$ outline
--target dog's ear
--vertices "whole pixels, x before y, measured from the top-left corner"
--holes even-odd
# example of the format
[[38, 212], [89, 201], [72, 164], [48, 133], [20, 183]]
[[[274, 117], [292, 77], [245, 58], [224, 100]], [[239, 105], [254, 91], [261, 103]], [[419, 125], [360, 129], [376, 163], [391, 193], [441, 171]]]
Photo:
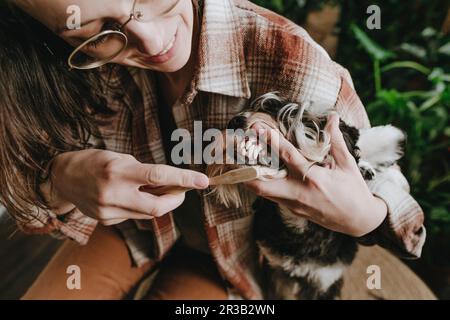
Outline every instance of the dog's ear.
[[387, 167], [393, 164], [403, 156], [403, 146], [406, 139], [406, 136], [403, 131], [391, 125], [384, 126], [380, 126], [359, 130], [360, 136], [357, 143], [357, 146], [360, 150], [360, 159], [368, 162], [372, 165], [378, 167]]

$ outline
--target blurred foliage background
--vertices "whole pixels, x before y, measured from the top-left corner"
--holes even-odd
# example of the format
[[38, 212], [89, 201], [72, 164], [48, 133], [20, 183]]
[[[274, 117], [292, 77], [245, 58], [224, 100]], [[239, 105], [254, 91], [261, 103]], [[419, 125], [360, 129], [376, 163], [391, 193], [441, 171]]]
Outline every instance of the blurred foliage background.
[[[372, 125], [378, 125], [390, 123], [403, 129], [407, 134], [406, 153], [400, 164], [411, 186], [411, 192], [424, 209], [426, 217], [427, 239], [421, 259], [410, 264], [428, 283], [441, 298], [450, 298], [450, 128], [449, 119], [450, 95], [450, 0], [414, 0], [410, 1], [390, 0], [379, 1], [299, 0], [252, 0], [256, 3], [283, 15], [304, 27], [318, 43], [322, 45], [334, 59], [350, 71], [357, 91], [367, 109]], [[376, 5], [380, 8], [381, 28], [369, 30], [366, 23], [372, 12], [366, 13], [370, 5]]]

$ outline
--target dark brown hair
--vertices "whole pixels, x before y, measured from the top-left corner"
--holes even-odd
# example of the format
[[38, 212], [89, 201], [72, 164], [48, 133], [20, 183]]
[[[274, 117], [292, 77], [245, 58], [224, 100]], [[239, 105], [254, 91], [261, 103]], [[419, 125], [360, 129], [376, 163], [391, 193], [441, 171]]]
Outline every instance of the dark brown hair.
[[33, 218], [33, 206], [47, 208], [47, 204], [39, 192], [39, 185], [46, 179], [43, 175], [44, 169], [57, 154], [90, 147], [88, 140], [95, 133], [93, 117], [96, 113], [110, 113], [103, 98], [99, 77], [95, 71], [86, 72], [70, 71], [64, 63], [70, 49], [67, 44], [35, 20], [2, 0], [0, 4], [0, 170], [0, 201], [12, 216], [21, 220]]

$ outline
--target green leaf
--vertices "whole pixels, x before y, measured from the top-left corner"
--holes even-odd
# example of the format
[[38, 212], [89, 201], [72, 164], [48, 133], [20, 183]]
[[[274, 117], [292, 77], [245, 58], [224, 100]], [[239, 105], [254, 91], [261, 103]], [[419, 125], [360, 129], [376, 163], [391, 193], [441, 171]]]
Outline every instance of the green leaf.
[[300, 8], [306, 7], [304, 6], [307, 4], [307, 0], [297, 0], [296, 3], [297, 1], [297, 6]]
[[426, 49], [418, 45], [414, 44], [406, 43], [404, 43], [400, 45], [400, 49], [418, 58], [422, 59], [426, 58], [426, 53], [427, 55]]
[[428, 189], [428, 190], [426, 191], [431, 192], [440, 185], [446, 183], [450, 182], [450, 174], [445, 175], [445, 176], [438, 179], [434, 179], [429, 182]]
[[435, 83], [444, 82], [450, 82], [450, 75], [445, 73], [444, 74], [444, 69], [436, 67], [438, 68], [434, 68], [428, 77], [429, 80]]
[[418, 90], [416, 91], [410, 91], [402, 92], [402, 95], [407, 99], [416, 98], [414, 97], [425, 99], [429, 98], [434, 95], [434, 92], [432, 91], [426, 91]]
[[391, 58], [395, 57], [394, 53], [383, 48], [369, 37], [366, 33], [355, 24], [351, 23], [351, 29], [354, 35], [359, 42], [362, 46], [372, 58], [381, 62]]
[[420, 111], [423, 112], [438, 103], [440, 99], [440, 95], [437, 94], [424, 102], [422, 104], [419, 108]]
[[438, 49], [438, 52], [442, 54], [449, 55], [450, 57], [450, 42], [442, 46]]
[[444, 134], [448, 137], [450, 137], [450, 127], [446, 127], [444, 130]]
[[390, 89], [388, 90], [380, 90], [380, 91], [377, 96], [380, 99], [385, 102], [392, 112], [394, 112], [406, 106], [407, 106], [407, 101], [400, 92], [394, 89]]
[[416, 104], [412, 101], [407, 101], [407, 106], [409, 110], [413, 113], [414, 113], [418, 112], [418, 108]]
[[442, 207], [439, 207], [432, 209], [430, 213], [430, 219], [436, 221], [446, 222], [450, 222], [450, 214], [446, 208]]
[[284, 7], [283, 0], [272, 0], [272, 3], [275, 8], [278, 12], [282, 12], [284, 11]]
[[398, 61], [385, 65], [381, 70], [384, 72], [394, 69], [401, 68], [407, 68], [415, 70], [420, 72], [426, 75], [430, 75], [431, 71], [430, 69], [416, 62], [412, 61]]
[[423, 37], [427, 38], [435, 36], [437, 33], [437, 32], [434, 28], [430, 27], [428, 27], [424, 29], [421, 34]]

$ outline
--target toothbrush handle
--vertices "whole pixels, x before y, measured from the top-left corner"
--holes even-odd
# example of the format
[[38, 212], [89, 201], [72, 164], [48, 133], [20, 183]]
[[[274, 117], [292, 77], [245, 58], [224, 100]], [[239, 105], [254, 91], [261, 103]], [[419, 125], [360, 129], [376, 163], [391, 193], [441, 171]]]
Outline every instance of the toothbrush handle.
[[160, 196], [166, 194], [177, 194], [187, 192], [194, 189], [190, 188], [183, 187], [177, 186], [163, 186], [154, 188], [146, 186], [140, 188], [142, 189], [140, 190], [150, 193], [154, 195]]

